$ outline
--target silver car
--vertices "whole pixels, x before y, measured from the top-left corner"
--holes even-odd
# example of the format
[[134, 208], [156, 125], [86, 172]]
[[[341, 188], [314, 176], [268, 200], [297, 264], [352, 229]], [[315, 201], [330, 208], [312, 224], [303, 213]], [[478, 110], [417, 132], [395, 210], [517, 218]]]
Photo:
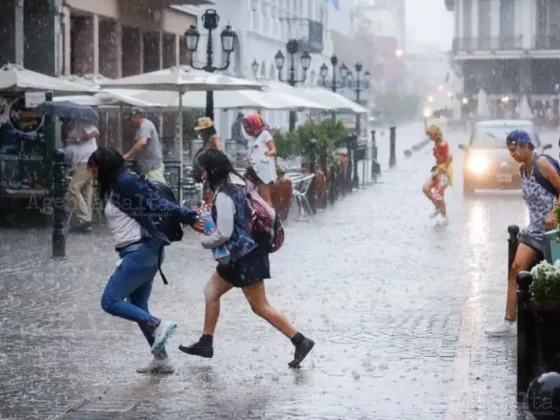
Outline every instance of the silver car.
[[543, 151], [552, 148], [551, 144], [543, 145], [537, 132], [532, 122], [525, 120], [489, 120], [476, 123], [467, 145], [460, 144], [459, 148], [465, 152], [463, 170], [463, 190], [466, 195], [474, 193], [476, 189], [518, 189], [521, 185], [520, 164], [510, 156], [506, 143], [506, 138], [512, 131], [519, 129], [527, 131], [531, 137], [537, 149]]

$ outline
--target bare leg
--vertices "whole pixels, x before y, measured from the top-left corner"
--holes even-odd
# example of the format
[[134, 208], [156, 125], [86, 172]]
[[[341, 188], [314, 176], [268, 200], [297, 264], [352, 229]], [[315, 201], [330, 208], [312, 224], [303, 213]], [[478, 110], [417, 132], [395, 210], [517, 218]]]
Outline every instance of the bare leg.
[[242, 290], [254, 313], [258, 315], [264, 319], [290, 339], [294, 337], [297, 331], [284, 315], [270, 305], [267, 298], [263, 281], [259, 282], [260, 283], [245, 287]]
[[231, 290], [232, 285], [224, 280], [215, 272], [205, 287], [204, 292], [206, 301], [204, 327], [203, 334], [208, 335], [213, 335], [216, 327], [220, 312], [220, 300], [221, 296]]
[[506, 312], [505, 316], [506, 320], [513, 321], [516, 319], [517, 303], [517, 285], [516, 280], [517, 274], [521, 271], [527, 270], [536, 259], [536, 253], [532, 248], [523, 243], [519, 243], [513, 264], [512, 263], [511, 272], [508, 280], [507, 293], [507, 297]]
[[180, 345], [179, 349], [185, 353], [206, 358], [213, 358], [213, 336], [220, 312], [220, 300], [221, 296], [231, 290], [232, 285], [223, 280], [216, 271], [206, 285], [204, 290], [206, 302], [205, 309], [205, 316], [203, 334], [201, 338], [195, 343], [189, 346]]
[[434, 182], [431, 177], [427, 182], [423, 185], [422, 190], [426, 197], [435, 205], [437, 210], [437, 205], [434, 201], [432, 195], [432, 189], [434, 186]]
[[312, 349], [314, 346], [315, 342], [297, 331], [284, 315], [270, 305], [267, 298], [263, 280], [259, 283], [245, 287], [242, 290], [246, 297], [254, 313], [258, 315], [264, 319], [290, 339], [295, 348], [294, 357], [292, 361], [287, 365], [292, 368], [299, 368], [301, 363]]

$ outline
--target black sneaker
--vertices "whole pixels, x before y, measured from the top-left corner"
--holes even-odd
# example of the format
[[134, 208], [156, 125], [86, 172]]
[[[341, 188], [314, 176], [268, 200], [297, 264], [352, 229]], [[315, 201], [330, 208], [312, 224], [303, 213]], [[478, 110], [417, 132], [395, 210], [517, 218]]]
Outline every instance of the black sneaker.
[[304, 338], [299, 344], [295, 346], [294, 358], [289, 364], [289, 368], [299, 368], [301, 363], [313, 348], [315, 344], [314, 341], [308, 338]]
[[205, 358], [213, 358], [213, 345], [204, 345], [199, 342], [197, 342], [189, 346], [179, 345], [179, 350], [187, 354], [194, 355]]
[[71, 231], [75, 233], [90, 233], [92, 229], [92, 223], [90, 222], [83, 222], [76, 225], [71, 228]]

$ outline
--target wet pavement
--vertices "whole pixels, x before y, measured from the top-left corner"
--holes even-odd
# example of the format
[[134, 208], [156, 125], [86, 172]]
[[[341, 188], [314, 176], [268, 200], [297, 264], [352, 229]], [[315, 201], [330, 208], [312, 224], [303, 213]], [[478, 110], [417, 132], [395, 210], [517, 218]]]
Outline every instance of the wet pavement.
[[[68, 236], [68, 259], [57, 261], [50, 260], [50, 231], [0, 231], [0, 419], [197, 419], [346, 419], [466, 419], [516, 419], [515, 388], [515, 338], [487, 339], [481, 330], [503, 317], [507, 252], [507, 225], [514, 223], [525, 225], [527, 216], [519, 191], [483, 193], [467, 199], [462, 196], [460, 153], [456, 145], [467, 137], [460, 132], [449, 134], [456, 160], [456, 184], [449, 192], [450, 225], [438, 228], [428, 217], [431, 209], [419, 190], [433, 162], [428, 148], [406, 159], [401, 152], [423, 138], [423, 124], [413, 124], [399, 130], [397, 168], [384, 172], [381, 182], [351, 195], [318, 215], [314, 223], [290, 222], [286, 228], [286, 242], [282, 250], [271, 258], [273, 279], [266, 283], [270, 301], [288, 316], [302, 332], [316, 340], [316, 347], [298, 371], [287, 368], [293, 348], [288, 340], [253, 314], [239, 290], [224, 297], [221, 316], [215, 338], [215, 357], [210, 360], [195, 359], [177, 351], [177, 344], [191, 342], [199, 336], [203, 317], [202, 289], [213, 268], [212, 257], [199, 246], [196, 234], [190, 232], [183, 241], [168, 248], [164, 270], [171, 284], [165, 287], [157, 276], [150, 311], [163, 318], [176, 320], [180, 325], [169, 346], [177, 368], [175, 375], [150, 377], [136, 374], [135, 367], [150, 360], [149, 349], [136, 325], [104, 314], [99, 305], [101, 291], [117, 260], [105, 231], [99, 227], [91, 236]], [[388, 144], [379, 141], [381, 161], [386, 166]], [[544, 141], [556, 143], [552, 135]]]

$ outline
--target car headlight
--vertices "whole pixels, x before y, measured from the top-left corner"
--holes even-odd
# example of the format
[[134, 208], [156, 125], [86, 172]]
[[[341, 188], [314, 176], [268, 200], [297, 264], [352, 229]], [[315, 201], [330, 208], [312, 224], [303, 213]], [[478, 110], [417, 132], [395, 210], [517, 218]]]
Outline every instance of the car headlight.
[[472, 172], [480, 174], [486, 170], [489, 164], [489, 161], [487, 157], [483, 155], [474, 155], [469, 158], [468, 163], [468, 169]]

